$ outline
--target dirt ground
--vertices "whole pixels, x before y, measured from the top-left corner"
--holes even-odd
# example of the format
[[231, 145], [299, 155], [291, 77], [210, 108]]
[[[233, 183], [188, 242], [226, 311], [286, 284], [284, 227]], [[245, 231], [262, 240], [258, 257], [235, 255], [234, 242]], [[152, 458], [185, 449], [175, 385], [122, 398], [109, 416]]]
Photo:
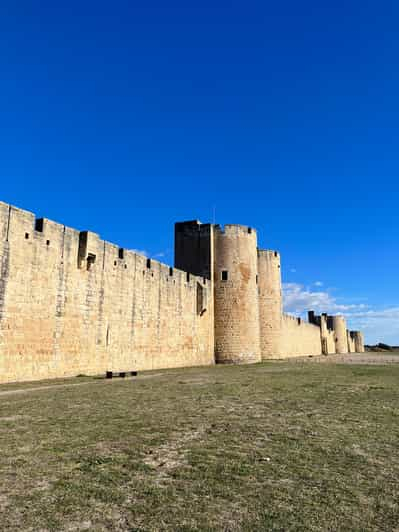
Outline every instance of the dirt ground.
[[399, 364], [399, 351], [395, 351], [391, 352], [377, 352], [355, 353], [341, 355], [337, 354], [335, 355], [307, 357], [299, 357], [288, 359], [287, 362], [305, 362], [303, 361], [312, 362], [323, 363], [346, 364], [376, 365]]

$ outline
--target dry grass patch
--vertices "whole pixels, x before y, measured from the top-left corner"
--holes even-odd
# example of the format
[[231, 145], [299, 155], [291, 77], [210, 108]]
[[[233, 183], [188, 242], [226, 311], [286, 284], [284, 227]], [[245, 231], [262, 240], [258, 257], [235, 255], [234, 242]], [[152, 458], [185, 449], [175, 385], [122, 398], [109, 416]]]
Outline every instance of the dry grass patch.
[[156, 531], [223, 530], [227, 531], [286, 530], [320, 531], [331, 530], [396, 530], [399, 522], [398, 494], [399, 462], [399, 366], [362, 366], [298, 363], [273, 363], [249, 366], [201, 368], [165, 371], [150, 378], [112, 382], [86, 379], [83, 386], [55, 387], [0, 397], [0, 509], [2, 516], [2, 530], [103, 530]]

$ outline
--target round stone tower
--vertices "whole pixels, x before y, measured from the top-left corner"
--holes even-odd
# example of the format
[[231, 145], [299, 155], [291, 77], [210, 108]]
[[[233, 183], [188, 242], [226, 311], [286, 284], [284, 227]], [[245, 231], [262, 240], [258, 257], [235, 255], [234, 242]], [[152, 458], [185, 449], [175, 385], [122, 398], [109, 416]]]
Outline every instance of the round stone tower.
[[361, 353], [365, 352], [364, 342], [364, 338], [362, 332], [358, 331], [352, 331], [351, 334], [354, 340], [355, 348], [355, 352], [357, 353]]
[[334, 330], [335, 336], [336, 354], [344, 354], [348, 353], [348, 348], [347, 331], [345, 318], [342, 316], [328, 316], [328, 325], [329, 329]]
[[219, 226], [215, 226], [214, 235], [214, 294], [215, 316], [215, 357], [217, 363], [253, 363], [261, 361], [260, 347], [259, 314], [257, 280], [257, 235], [254, 229], [239, 225], [225, 225], [224, 230]]
[[280, 354], [281, 339], [282, 331], [282, 297], [280, 256], [278, 252], [267, 250], [258, 250], [258, 292], [259, 308], [260, 330], [260, 343], [262, 359], [274, 358], [278, 358]]

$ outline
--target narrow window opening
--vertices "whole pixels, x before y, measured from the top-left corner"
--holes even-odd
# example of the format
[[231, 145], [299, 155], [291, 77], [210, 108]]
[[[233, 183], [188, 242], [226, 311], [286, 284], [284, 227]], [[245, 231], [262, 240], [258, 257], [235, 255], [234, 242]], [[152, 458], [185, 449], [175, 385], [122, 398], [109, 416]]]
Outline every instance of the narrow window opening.
[[188, 284], [190, 281], [190, 273], [186, 273], [186, 280]]
[[301, 317], [297, 318], [298, 325], [301, 325], [301, 318], [299, 318]]
[[25, 239], [27, 239], [28, 241], [29, 237], [29, 233], [25, 233]]
[[169, 267], [169, 276], [173, 276], [174, 272], [173, 268], [171, 267]]
[[205, 290], [203, 286], [199, 283], [197, 283], [197, 314], [201, 316], [203, 315], [206, 310], [205, 297]]
[[39, 232], [43, 232], [44, 223], [44, 219], [42, 218], [38, 219], [36, 219], [35, 224], [35, 230]]
[[228, 279], [228, 272], [227, 270], [223, 270], [221, 273], [221, 280], [223, 281], [227, 281]]
[[47, 240], [46, 243], [47, 246], [50, 246], [50, 240]]
[[277, 259], [278, 254], [277, 250], [276, 252], [275, 250], [274, 255]]
[[256, 284], [258, 284], [258, 275], [256, 275]]
[[248, 234], [251, 234], [252, 232], [252, 228], [250, 227], [248, 227]]
[[127, 269], [127, 265], [125, 264], [124, 268]]
[[93, 254], [89, 254], [87, 258], [87, 271], [90, 271], [92, 268], [93, 264], [94, 264], [96, 259], [96, 255]]
[[146, 264], [147, 268], [150, 269], [151, 267], [151, 260], [152, 259], [148, 258]]
[[117, 261], [114, 261], [114, 266], [118, 265], [117, 264]]
[[124, 259], [124, 248], [119, 248], [118, 255], [119, 259], [122, 260]]

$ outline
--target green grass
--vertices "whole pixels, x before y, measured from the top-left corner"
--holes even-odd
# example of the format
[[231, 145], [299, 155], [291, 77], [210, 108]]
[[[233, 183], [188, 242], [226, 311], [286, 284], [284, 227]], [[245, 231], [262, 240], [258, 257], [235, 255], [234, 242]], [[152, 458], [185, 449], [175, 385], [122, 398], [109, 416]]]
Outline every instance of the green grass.
[[307, 363], [272, 363], [249, 366], [201, 368], [166, 371], [149, 378], [111, 382], [88, 378], [83, 386], [57, 387], [18, 394], [1, 394], [16, 387], [0, 386], [0, 500], [1, 530], [35, 530], [223, 531], [332, 531], [399, 530], [399, 366], [364, 366]]

